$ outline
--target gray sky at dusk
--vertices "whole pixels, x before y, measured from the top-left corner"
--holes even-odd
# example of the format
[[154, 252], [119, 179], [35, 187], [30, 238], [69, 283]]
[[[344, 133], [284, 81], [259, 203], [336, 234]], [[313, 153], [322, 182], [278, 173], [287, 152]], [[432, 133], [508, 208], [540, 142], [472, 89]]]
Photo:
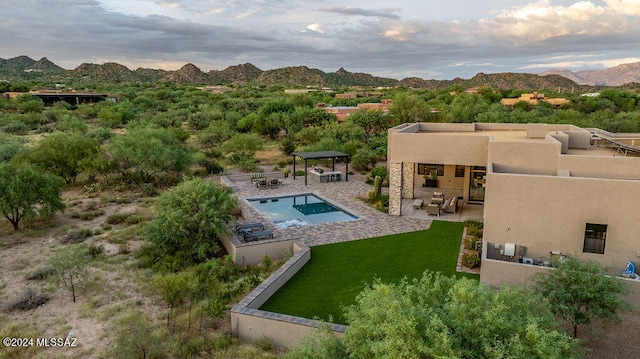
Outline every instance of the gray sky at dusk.
[[538, 73], [553, 68], [567, 68], [575, 70], [613, 67], [620, 64], [640, 61], [640, 0], [533, 0], [369, 1], [200, 0], [3, 0], [0, 9], [1, 24], [0, 57], [5, 59], [22, 55], [37, 59], [44, 57], [65, 68], [72, 69], [83, 63], [117, 62], [133, 69], [140, 67], [175, 70], [187, 63], [193, 63], [204, 71], [214, 70], [249, 62], [263, 70], [302, 65], [332, 73], [341, 67], [352, 72], [364, 72], [379, 76], [396, 78], [415, 77], [430, 79], [470, 78], [477, 73], [518, 72]]

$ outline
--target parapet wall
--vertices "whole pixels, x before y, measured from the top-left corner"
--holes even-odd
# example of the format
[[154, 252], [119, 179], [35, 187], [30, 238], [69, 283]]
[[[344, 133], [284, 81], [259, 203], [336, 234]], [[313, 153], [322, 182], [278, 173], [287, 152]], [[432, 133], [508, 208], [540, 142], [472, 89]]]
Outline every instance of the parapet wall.
[[[303, 338], [312, 334], [315, 329], [319, 327], [321, 323], [315, 320], [259, 310], [261, 306], [304, 266], [311, 258], [311, 249], [297, 242], [292, 245], [297, 253], [261, 284], [239, 302], [231, 311], [232, 334], [236, 336], [248, 340], [258, 340], [266, 338], [275, 345], [283, 347], [298, 345]], [[332, 330], [338, 335], [342, 335], [346, 329], [344, 325], [331, 324]]]

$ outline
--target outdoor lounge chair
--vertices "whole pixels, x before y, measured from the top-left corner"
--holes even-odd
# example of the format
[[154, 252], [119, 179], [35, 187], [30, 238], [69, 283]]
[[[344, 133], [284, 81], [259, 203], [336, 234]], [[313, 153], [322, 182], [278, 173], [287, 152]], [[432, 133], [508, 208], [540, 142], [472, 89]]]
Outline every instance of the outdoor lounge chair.
[[261, 178], [255, 182], [257, 188], [267, 188], [268, 186], [268, 182], [266, 178]]
[[622, 276], [632, 278], [634, 279], [638, 277], [639, 276], [635, 274], [635, 268], [634, 264], [630, 261], [628, 261], [627, 264], [627, 269], [621, 271], [622, 275]]
[[273, 188], [278, 188], [279, 184], [280, 184], [278, 179], [276, 178], [271, 178], [269, 179], [268, 180], [268, 187]]
[[258, 240], [260, 238], [273, 238], [273, 233], [270, 231], [260, 231], [254, 232], [245, 230], [243, 236], [246, 242]]
[[239, 233], [246, 231], [252, 231], [256, 229], [258, 229], [262, 231], [264, 230], [264, 226], [262, 223], [258, 222], [255, 222], [251, 223], [240, 223], [236, 225], [236, 232]]
[[264, 179], [264, 174], [262, 173], [252, 173], [251, 175], [251, 179], [252, 183], [254, 183], [262, 179]]
[[427, 204], [426, 211], [427, 215], [434, 215], [439, 216], [440, 214], [440, 207], [438, 204], [434, 203]]

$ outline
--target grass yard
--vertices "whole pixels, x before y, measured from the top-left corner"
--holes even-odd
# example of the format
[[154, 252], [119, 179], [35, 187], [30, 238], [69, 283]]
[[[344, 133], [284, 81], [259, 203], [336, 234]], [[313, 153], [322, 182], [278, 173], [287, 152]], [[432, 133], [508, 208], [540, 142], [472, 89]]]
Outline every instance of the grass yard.
[[344, 324], [341, 306], [354, 304], [358, 293], [376, 277], [388, 282], [396, 282], [404, 278], [420, 278], [425, 270], [440, 272], [444, 274], [478, 279], [478, 275], [457, 273], [456, 268], [463, 230], [463, 223], [434, 221], [428, 230], [313, 247], [311, 249], [311, 260], [288, 282], [259, 309], [308, 318], [319, 318], [327, 321], [331, 315], [333, 322]]

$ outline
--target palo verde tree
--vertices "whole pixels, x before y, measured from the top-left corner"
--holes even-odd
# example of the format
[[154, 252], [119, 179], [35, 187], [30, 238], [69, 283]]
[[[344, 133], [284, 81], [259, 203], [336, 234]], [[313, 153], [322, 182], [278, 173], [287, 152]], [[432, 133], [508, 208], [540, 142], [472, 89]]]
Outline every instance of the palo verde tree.
[[[345, 315], [349, 328], [342, 338], [320, 340], [315, 342], [305, 342], [306, 347], [290, 352], [287, 358], [301, 358], [310, 352], [325, 353], [324, 357], [312, 354], [311, 358], [500, 358], [572, 358], [580, 356], [579, 343], [560, 331], [548, 304], [529, 290], [521, 288], [486, 289], [471, 279], [458, 279], [428, 272], [420, 279], [392, 284], [376, 281], [359, 294], [356, 304], [346, 308]], [[317, 347], [309, 351], [309, 345]]]
[[55, 277], [58, 284], [63, 286], [72, 293], [73, 302], [76, 303], [76, 294], [78, 290], [88, 279], [88, 273], [87, 269], [88, 259], [84, 248], [80, 245], [70, 245], [59, 249], [51, 259], [50, 263], [54, 270]]
[[96, 154], [98, 150], [98, 145], [97, 141], [79, 132], [66, 133], [60, 132], [56, 132], [41, 140], [29, 154], [29, 159], [44, 169], [63, 178], [69, 184], [75, 182], [78, 175], [88, 168], [91, 160]]
[[41, 173], [38, 168], [30, 164], [8, 163], [0, 163], [0, 211], [5, 218], [10, 221], [13, 226], [14, 230], [18, 231], [20, 221], [26, 218], [32, 218], [38, 215], [51, 215], [58, 211], [63, 211], [65, 206], [60, 197], [60, 192], [64, 185], [64, 181], [60, 178], [56, 176]]
[[125, 177], [136, 176], [141, 181], [145, 183], [151, 182], [156, 174], [163, 172], [170, 172], [179, 173], [187, 170], [192, 161], [192, 157], [172, 131], [162, 128], [141, 127], [143, 128], [132, 128], [127, 134], [115, 137], [109, 149], [121, 172]]
[[165, 192], [159, 197], [157, 203], [157, 215], [147, 226], [145, 232], [145, 238], [153, 244], [159, 255], [167, 260], [171, 258], [180, 266], [187, 266], [205, 261], [209, 258], [218, 256], [220, 247], [218, 238], [227, 231], [227, 222], [233, 218], [233, 213], [237, 206], [237, 200], [233, 197], [229, 188], [198, 178], [186, 180], [172, 189]]
[[175, 309], [180, 307], [187, 298], [190, 292], [193, 281], [188, 272], [180, 272], [178, 273], [174, 273], [158, 274], [154, 279], [155, 285], [159, 290], [161, 295], [169, 307], [169, 312], [167, 315], [167, 327], [169, 327], [172, 319], [173, 319], [173, 332], [175, 332], [176, 326], [176, 320], [174, 313]]
[[555, 268], [535, 275], [534, 280], [539, 291], [551, 303], [553, 312], [559, 317], [569, 322], [573, 328], [573, 336], [577, 338], [579, 325], [590, 325], [592, 320], [597, 318], [602, 319], [609, 318], [619, 321], [619, 313], [629, 305], [619, 296], [628, 292], [628, 288], [623, 281], [609, 275], [611, 269], [602, 267], [599, 263], [591, 260], [584, 261], [577, 257], [571, 256], [565, 259], [552, 262]]
[[109, 356], [116, 359], [127, 359], [131, 358], [152, 359], [167, 358], [167, 350], [165, 342], [166, 337], [164, 333], [153, 326], [149, 319], [138, 312], [131, 312], [119, 318], [113, 329], [116, 333], [113, 343], [112, 348], [109, 352]]

